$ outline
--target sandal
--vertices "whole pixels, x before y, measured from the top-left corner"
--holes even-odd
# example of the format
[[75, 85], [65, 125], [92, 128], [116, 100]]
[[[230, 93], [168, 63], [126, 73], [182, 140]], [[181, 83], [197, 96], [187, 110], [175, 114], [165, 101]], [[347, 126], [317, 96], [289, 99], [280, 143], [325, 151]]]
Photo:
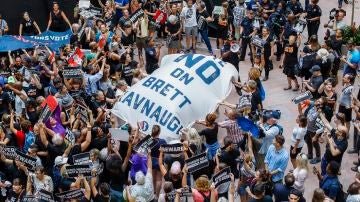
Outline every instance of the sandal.
[[291, 86], [287, 86], [289, 87], [282, 89], [286, 91], [287, 90], [289, 90], [293, 88]]

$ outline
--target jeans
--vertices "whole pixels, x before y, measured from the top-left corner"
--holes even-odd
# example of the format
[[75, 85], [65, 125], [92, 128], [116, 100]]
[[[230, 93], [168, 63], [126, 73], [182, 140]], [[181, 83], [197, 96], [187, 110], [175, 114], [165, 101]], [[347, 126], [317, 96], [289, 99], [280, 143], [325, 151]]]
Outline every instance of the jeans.
[[338, 7], [342, 8], [340, 7], [342, 7], [343, 0], [338, 0]]
[[323, 177], [326, 173], [326, 168], [329, 162], [326, 161], [324, 157], [322, 157], [321, 162], [321, 174]]
[[208, 35], [208, 29], [203, 29], [205, 30], [199, 30], [199, 32], [201, 36], [201, 37], [204, 41], [206, 45], [209, 52], [212, 53], [213, 53], [210, 41]]
[[320, 158], [320, 146], [318, 141], [314, 142], [313, 143], [312, 139], [315, 135], [315, 132], [313, 132], [307, 131], [305, 137], [305, 141], [307, 145], [308, 149], [308, 155], [309, 159], [312, 159], [313, 157], [313, 147], [315, 148], [316, 156], [316, 158]]

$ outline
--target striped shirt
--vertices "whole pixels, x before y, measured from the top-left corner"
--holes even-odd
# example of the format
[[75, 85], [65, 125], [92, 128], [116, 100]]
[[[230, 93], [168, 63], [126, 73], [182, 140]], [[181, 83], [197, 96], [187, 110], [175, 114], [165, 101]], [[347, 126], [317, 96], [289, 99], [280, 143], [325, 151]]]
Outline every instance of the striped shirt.
[[222, 128], [226, 128], [227, 132], [227, 135], [231, 137], [234, 144], [238, 144], [242, 142], [244, 140], [244, 136], [243, 135], [240, 127], [236, 121], [237, 120], [229, 120], [231, 119], [218, 123], [218, 126]]

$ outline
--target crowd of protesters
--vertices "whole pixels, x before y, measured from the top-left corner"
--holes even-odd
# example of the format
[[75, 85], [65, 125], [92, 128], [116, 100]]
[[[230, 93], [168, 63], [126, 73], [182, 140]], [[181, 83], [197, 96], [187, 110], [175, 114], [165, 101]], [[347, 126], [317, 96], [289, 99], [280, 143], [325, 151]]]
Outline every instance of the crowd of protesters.
[[[47, 193], [53, 195], [55, 201], [193, 201], [197, 202], [214, 201], [289, 201], [293, 202], [302, 201], [360, 201], [360, 158], [353, 164], [354, 180], [349, 187], [344, 187], [338, 177], [345, 151], [359, 154], [360, 140], [357, 136], [360, 129], [360, 93], [356, 95], [354, 84], [360, 59], [360, 53], [351, 39], [346, 44], [343, 39], [346, 13], [340, 0], [339, 9], [330, 21], [323, 25], [329, 30], [324, 34], [318, 34], [322, 12], [317, 0], [306, 1], [304, 6], [298, 0], [280, 1], [270, 0], [254, 1], [226, 0], [217, 5], [221, 12], [211, 12], [213, 8], [212, 1], [190, 0], [184, 1], [146, 0], [97, 0], [103, 12], [101, 17], [86, 18], [75, 8], [75, 22], [70, 22], [58, 3], [54, 1], [46, 30], [61, 32], [72, 29], [70, 43], [61, 48], [59, 54], [45, 46], [8, 52], [6, 57], [1, 58], [0, 95], [0, 175], [1, 201], [21, 201]], [[198, 41], [204, 42], [208, 55], [219, 56], [223, 61], [231, 63], [238, 71], [242, 61], [249, 59], [252, 64], [245, 83], [239, 80], [233, 83], [240, 97], [238, 103], [220, 102], [225, 109], [225, 120], [220, 119], [217, 112], [207, 114], [204, 120], [195, 120], [194, 128], [183, 129], [179, 140], [168, 142], [161, 138], [161, 127], [156, 125], [152, 128], [151, 137], [158, 140], [156, 145], [144, 153], [135, 152], [134, 147], [144, 136], [136, 125], [126, 125], [130, 138], [118, 145], [112, 143], [109, 129], [121, 127], [116, 117], [111, 115], [111, 109], [130, 87], [159, 68], [160, 50], [166, 45], [169, 54], [180, 53], [196, 53]], [[268, 80], [271, 71], [274, 67], [272, 60], [278, 60], [288, 83], [283, 89], [302, 92], [307, 91], [311, 94], [310, 98], [299, 103], [293, 131], [285, 131], [279, 122], [281, 112], [267, 109], [263, 104], [265, 94], [262, 82]], [[35, 20], [37, 18], [24, 11], [17, 34], [24, 37], [43, 33]], [[73, 156], [89, 152], [88, 164], [91, 169], [91, 176], [70, 176], [69, 168], [76, 163]], [[209, 165], [194, 172], [189, 172], [186, 160], [203, 152], [207, 154]], [[212, 180], [213, 176], [229, 166], [230, 178], [226, 192], [221, 192]], [[44, 110], [44, 104], [52, 95], [59, 104], [49, 118], [40, 117]], [[243, 130], [237, 121], [238, 117], [249, 120], [259, 128], [258, 136]], [[36, 161], [32, 168], [23, 160], [11, 157], [11, 148]], [[168, 155], [163, 148], [164, 144], [182, 144], [182, 152]], [[64, 77], [66, 66], [80, 67], [82, 73], [73, 78]], [[319, 183], [318, 188], [314, 190], [312, 198], [304, 198], [307, 183]], [[0, 16], [0, 37], [9, 31], [5, 16]], [[209, 29], [216, 29], [216, 48], [210, 42]], [[141, 8], [145, 12], [134, 23], [129, 18]], [[78, 189], [82, 194], [67, 198], [62, 195]], [[308, 182], [308, 176], [317, 175], [319, 182]], [[290, 142], [285, 142], [284, 134], [291, 134]], [[349, 52], [342, 54], [341, 49], [344, 44]], [[303, 29], [307, 30], [307, 40], [302, 37]], [[219, 128], [227, 129], [225, 135], [220, 134]], [[342, 85], [340, 92], [335, 91], [336, 85]], [[354, 145], [348, 145], [349, 138], [353, 138]], [[74, 140], [68, 140], [69, 133], [73, 134]], [[320, 143], [325, 145], [325, 151], [321, 151]], [[284, 144], [290, 145], [290, 150], [285, 149]], [[324, 42], [320, 43], [319, 37], [324, 37]], [[341, 168], [347, 173], [351, 168]], [[310, 164], [316, 165], [311, 171]], [[275, 78], [283, 75], [270, 75]]]

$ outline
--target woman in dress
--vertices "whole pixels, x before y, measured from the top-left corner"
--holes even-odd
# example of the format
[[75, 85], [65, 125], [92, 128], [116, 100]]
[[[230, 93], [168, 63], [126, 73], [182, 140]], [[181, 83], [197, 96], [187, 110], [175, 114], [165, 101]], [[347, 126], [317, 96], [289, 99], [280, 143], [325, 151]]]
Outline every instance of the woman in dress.
[[273, 41], [271, 36], [270, 35], [270, 31], [268, 27], [263, 27], [262, 30], [262, 39], [267, 42], [264, 44], [263, 51], [265, 62], [264, 68], [265, 70], [265, 76], [263, 80], [264, 81], [268, 80], [269, 76], [269, 73], [273, 66], [272, 61], [271, 61], [274, 55], [274, 41]]
[[66, 15], [63, 11], [59, 9], [59, 4], [56, 2], [54, 2], [53, 5], [53, 9], [50, 13], [50, 15], [48, 23], [47, 30], [50, 30], [56, 32], [62, 32], [66, 30], [65, 22], [69, 27], [71, 30], [71, 24], [68, 19]]
[[23, 13], [23, 17], [21, 23], [19, 27], [19, 36], [32, 36], [37, 34], [41, 34], [40, 28], [39, 27], [35, 20], [34, 20], [31, 18], [30, 17], [27, 11]]
[[[230, 24], [228, 20], [229, 20], [229, 16], [228, 9], [229, 5], [228, 2], [223, 2], [222, 5], [224, 13], [219, 16], [218, 23], [218, 37], [217, 37], [219, 41], [219, 47], [222, 47], [224, 44], [224, 40], [228, 39], [230, 33], [232, 33], [232, 26], [229, 26]], [[229, 31], [230, 29], [230, 32]]]
[[285, 46], [284, 50], [285, 54], [285, 56], [282, 63], [284, 68], [283, 73], [287, 76], [288, 86], [289, 87], [284, 88], [284, 90], [288, 90], [292, 89], [292, 81], [294, 82], [295, 86], [296, 87], [292, 90], [294, 91], [298, 91], [299, 89], [299, 84], [296, 77], [296, 65], [298, 65], [298, 56], [297, 58], [298, 52], [298, 48], [301, 42], [300, 34], [298, 37], [291, 35], [289, 38], [289, 42]]

